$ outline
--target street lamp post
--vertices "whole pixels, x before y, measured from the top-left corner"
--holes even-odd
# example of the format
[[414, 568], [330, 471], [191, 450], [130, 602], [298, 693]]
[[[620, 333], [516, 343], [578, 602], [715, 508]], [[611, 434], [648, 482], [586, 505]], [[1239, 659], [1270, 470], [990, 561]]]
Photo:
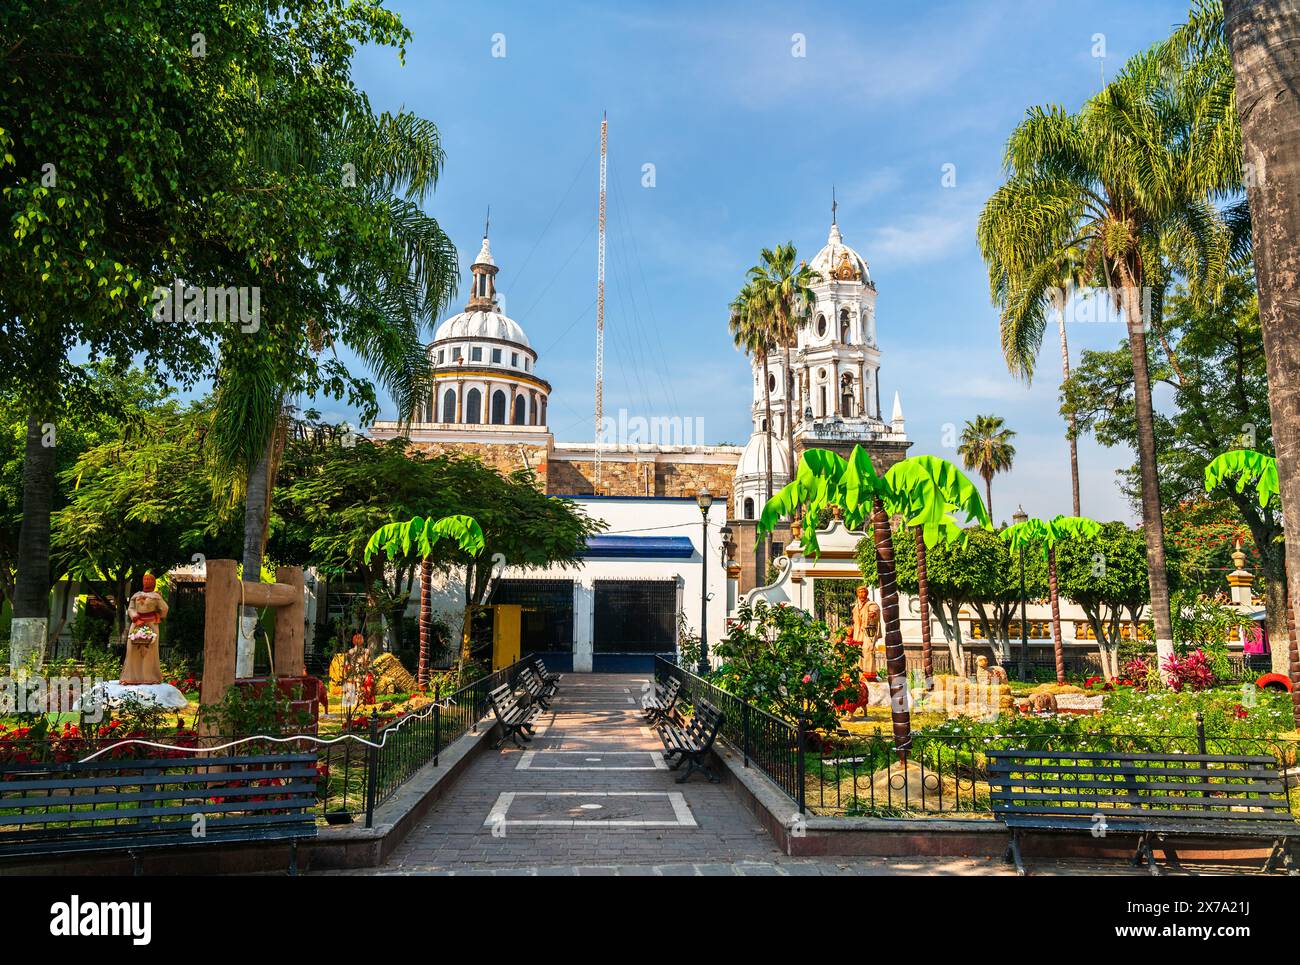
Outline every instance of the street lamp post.
[[709, 671], [707, 635], [708, 567], [708, 513], [714, 498], [706, 486], [701, 488], [697, 494], [696, 500], [702, 514], [702, 542], [701, 546], [702, 572], [700, 639], [700, 652], [698, 670], [701, 677]]
[[[1028, 634], [1026, 616], [1026, 588], [1025, 565], [1025, 550], [1022, 542], [1019, 552], [1021, 621], [1020, 619], [1021, 645], [1019, 665], [1020, 680], [1028, 680]], [[1029, 518], [1021, 506], [1012, 517], [1013, 523], [1018, 524], [1026, 522]]]

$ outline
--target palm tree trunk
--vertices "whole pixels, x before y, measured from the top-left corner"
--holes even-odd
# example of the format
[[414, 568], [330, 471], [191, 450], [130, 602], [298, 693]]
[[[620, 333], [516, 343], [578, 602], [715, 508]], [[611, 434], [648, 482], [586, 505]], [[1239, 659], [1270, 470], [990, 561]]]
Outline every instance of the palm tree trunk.
[[1057, 681], [1058, 685], [1064, 685], [1066, 681], [1065, 663], [1061, 627], [1056, 562], [1054, 547], [1048, 546], [1048, 568], [1050, 600], [1051, 604], [1053, 639]]
[[1292, 685], [1291, 693], [1293, 708], [1293, 721], [1300, 731], [1300, 647], [1297, 642], [1297, 630], [1294, 610], [1288, 597], [1286, 609], [1288, 660], [1289, 679]]
[[430, 679], [430, 672], [432, 637], [432, 604], [430, 587], [433, 570], [431, 560], [425, 559], [420, 562], [419, 646], [419, 651], [417, 667], [417, 686], [422, 690], [427, 689]]
[[[772, 412], [770, 396], [770, 377], [769, 354], [766, 348], [763, 348], [763, 376], [764, 382], [766, 467], [765, 478], [766, 498], [769, 502], [774, 495], [772, 430]], [[766, 574], [772, 562], [772, 549], [773, 539], [771, 530], [768, 530], [764, 542], [762, 573], [757, 574], [757, 585], [762, 586], [767, 583]]]
[[987, 509], [991, 520], [993, 513], [991, 491], [991, 483], [992, 473], [982, 473], [986, 486], [986, 497]]
[[[1286, 560], [1300, 560], [1300, 304], [1296, 297], [1297, 242], [1300, 237], [1300, 86], [1300, 52], [1293, 41], [1300, 33], [1300, 0], [1224, 0], [1225, 32], [1231, 49], [1236, 85], [1236, 102], [1241, 129], [1260, 316], [1266, 358], [1272, 430], [1283, 507]], [[1300, 598], [1300, 566], [1287, 565], [1289, 600]], [[1288, 628], [1292, 682], [1298, 682], [1294, 626]], [[1300, 701], [1300, 686], [1294, 686], [1293, 698]], [[1297, 723], [1300, 727], [1300, 707], [1297, 703]]]
[[[1072, 414], [1067, 417], [1069, 436], [1073, 515], [1077, 517], [1081, 515], [1080, 487], [1076, 430], [1076, 417]], [[1063, 377], [1063, 384], [1070, 379], [1070, 368], [1064, 309], [1062, 306], [1059, 322]]]
[[929, 613], [928, 583], [926, 563], [926, 549], [921, 528], [917, 527], [915, 531], [919, 613], [922, 641], [922, 664], [926, 690], [933, 688], [933, 665], [931, 631]]
[[879, 496], [873, 499], [872, 526], [881, 604], [881, 616], [884, 632], [885, 649], [895, 750], [904, 763], [911, 745], [911, 735], [905, 655], [900, 626], [894, 555], [889, 517]]
[[[272, 436], [249, 476], [247, 484], [243, 533], [243, 581], [260, 583], [269, 504], [270, 485], [269, 474], [273, 448], [276, 440]], [[257, 610], [252, 607], [244, 607], [241, 619], [241, 631], [237, 642], [236, 659], [236, 678], [252, 677], [254, 668], [255, 646], [254, 630], [257, 620]]]
[[784, 347], [784, 369], [783, 373], [784, 383], [783, 388], [785, 426], [787, 438], [787, 447], [788, 465], [792, 478], [795, 471], [796, 461], [794, 451], [794, 436], [792, 415], [790, 346], [787, 341]]
[[1145, 331], [1137, 278], [1127, 265], [1120, 264], [1121, 285], [1134, 373], [1135, 411], [1141, 484], [1141, 501], [1146, 549], [1151, 610], [1155, 628], [1157, 658], [1162, 668], [1173, 649], [1171, 614], [1154, 430], [1152, 401]]
[[26, 664], [42, 665], [45, 655], [50, 605], [50, 520], [54, 501], [56, 452], [52, 439], [45, 439], [42, 420], [33, 415], [28, 418], [23, 467], [23, 510], [17, 554], [17, 571], [14, 588], [10, 648], [10, 665], [14, 671]]

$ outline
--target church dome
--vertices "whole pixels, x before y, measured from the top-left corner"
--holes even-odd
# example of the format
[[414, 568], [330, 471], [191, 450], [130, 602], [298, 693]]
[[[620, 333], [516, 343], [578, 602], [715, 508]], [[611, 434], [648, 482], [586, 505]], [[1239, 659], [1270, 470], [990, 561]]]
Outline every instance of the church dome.
[[856, 250], [844, 244], [837, 224], [833, 222], [830, 231], [827, 243], [809, 263], [811, 268], [820, 274], [822, 281], [857, 281], [867, 284], [871, 284], [869, 269], [865, 260]]
[[[737, 477], [748, 476], [766, 476], [767, 458], [766, 434], [762, 432], [755, 432], [751, 436], [744, 449], [738, 463], [736, 473]], [[773, 473], [774, 479], [780, 479], [783, 485], [790, 476], [784, 441], [772, 438]]]
[[530, 343], [520, 324], [499, 311], [468, 310], [452, 316], [444, 321], [435, 332], [434, 343], [472, 339], [490, 339], [504, 341], [531, 348]]

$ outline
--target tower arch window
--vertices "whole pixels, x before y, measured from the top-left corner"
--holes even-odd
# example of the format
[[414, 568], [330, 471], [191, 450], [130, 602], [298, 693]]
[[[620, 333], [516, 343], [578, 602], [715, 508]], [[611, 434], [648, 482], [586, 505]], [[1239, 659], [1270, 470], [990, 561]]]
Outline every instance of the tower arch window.
[[753, 497], [747, 497], [744, 501], [744, 519], [751, 519], [755, 518], [755, 503]]
[[514, 404], [513, 424], [517, 425], [521, 425], [525, 424], [525, 401], [523, 395], [517, 395]]
[[505, 392], [499, 389], [492, 394], [491, 409], [491, 423], [501, 425], [506, 423], [507, 400]]
[[824, 314], [817, 315], [816, 330], [818, 337], [825, 337], [827, 330], [827, 321]]
[[848, 308], [842, 308], [840, 312], [840, 338], [842, 343], [846, 344], [850, 344], [850, 314]]
[[472, 388], [466, 396], [465, 417], [464, 421], [468, 424], [476, 424], [481, 422], [482, 394], [478, 388]]
[[456, 393], [454, 389], [448, 389], [443, 395], [441, 421], [445, 423], [454, 423], [456, 420]]

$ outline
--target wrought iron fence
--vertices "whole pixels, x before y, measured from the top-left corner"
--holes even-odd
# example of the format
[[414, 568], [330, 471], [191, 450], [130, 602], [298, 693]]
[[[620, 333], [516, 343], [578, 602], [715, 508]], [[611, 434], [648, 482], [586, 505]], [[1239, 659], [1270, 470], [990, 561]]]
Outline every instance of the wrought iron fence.
[[1292, 812], [1300, 819], [1300, 743], [1262, 738], [1208, 736], [1199, 720], [1194, 733], [1183, 735], [1086, 734], [961, 736], [915, 735], [905, 760], [898, 753], [891, 735], [824, 735], [780, 719], [665, 659], [656, 659], [655, 676], [661, 684], [672, 676], [682, 681], [682, 700], [689, 704], [706, 699], [726, 715], [720, 735], [742, 755], [744, 765], [756, 767], [797, 804], [800, 813], [835, 816], [918, 817], [935, 816], [992, 817], [987, 754], [991, 750], [1118, 752], [1176, 756], [1198, 754], [1272, 756], [1278, 763]]

